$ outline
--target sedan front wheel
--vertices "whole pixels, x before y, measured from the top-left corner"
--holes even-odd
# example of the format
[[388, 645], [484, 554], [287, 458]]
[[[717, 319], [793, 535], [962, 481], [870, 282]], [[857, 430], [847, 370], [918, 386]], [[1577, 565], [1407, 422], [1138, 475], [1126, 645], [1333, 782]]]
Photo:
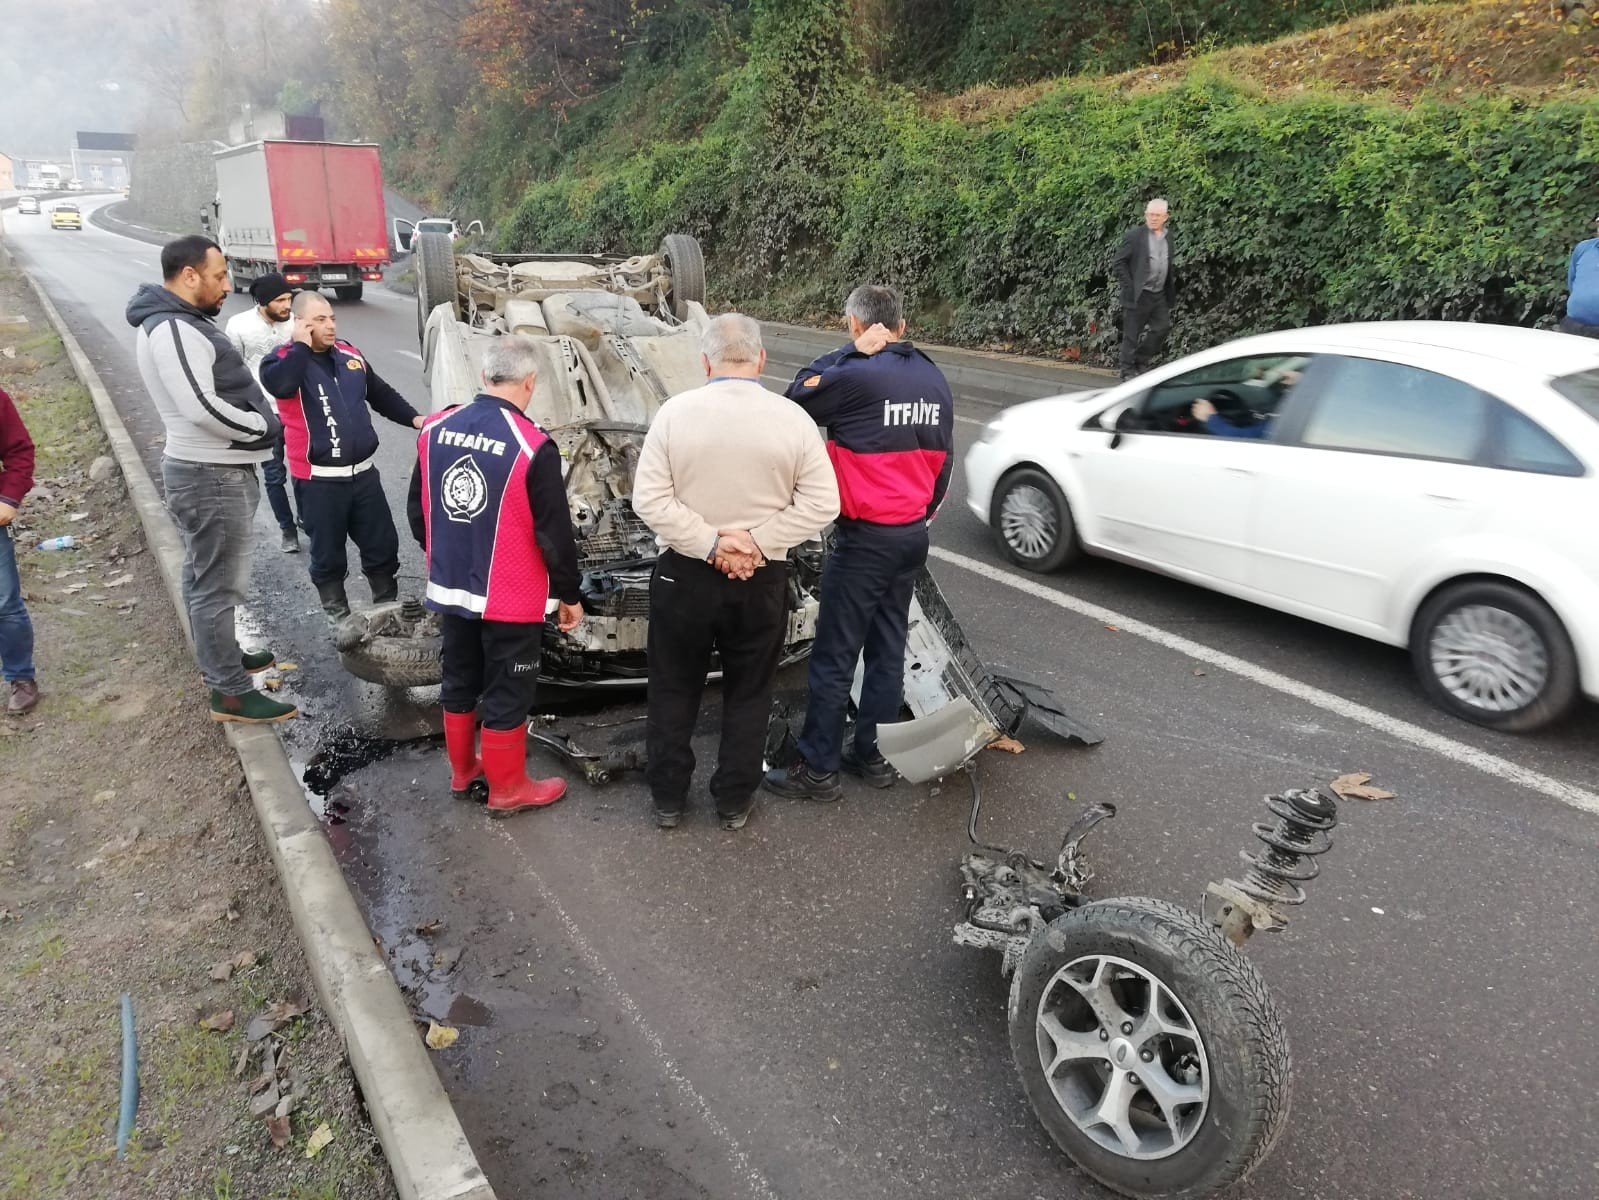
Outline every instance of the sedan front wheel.
[[1005, 476], [997, 486], [991, 504], [990, 523], [1003, 554], [1010, 562], [1027, 570], [1043, 573], [1055, 570], [1075, 560], [1081, 552], [1070, 508], [1060, 488], [1048, 474], [1036, 468], [1019, 468]]

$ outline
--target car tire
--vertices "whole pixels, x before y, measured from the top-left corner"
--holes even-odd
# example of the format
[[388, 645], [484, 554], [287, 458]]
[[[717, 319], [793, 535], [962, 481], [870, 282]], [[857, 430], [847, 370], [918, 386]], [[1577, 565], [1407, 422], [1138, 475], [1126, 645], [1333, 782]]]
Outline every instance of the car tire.
[[673, 314], [679, 321], [686, 321], [689, 312], [688, 305], [691, 301], [704, 305], [706, 298], [706, 275], [702, 249], [697, 239], [688, 234], [668, 234], [663, 239], [659, 251], [671, 276], [671, 286], [669, 296]]
[[419, 346], [423, 343], [427, 321], [433, 310], [440, 304], [449, 304], [453, 314], [459, 316], [453, 244], [448, 234], [435, 232], [418, 233], [412, 242], [417, 284], [418, 312], [417, 316]]
[[[1242, 1179], [1266, 1156], [1285, 1126], [1290, 1100], [1291, 1057], [1283, 1022], [1263, 979], [1250, 961], [1209, 924], [1187, 909], [1157, 899], [1134, 897], [1096, 901], [1058, 917], [1030, 942], [1016, 970], [1010, 999], [1009, 1032], [1013, 1058], [1035, 1114], [1057, 1145], [1078, 1168], [1113, 1190], [1128, 1196], [1199, 1200]], [[1120, 1081], [1127, 1129], [1139, 1142], [1137, 1155], [1098, 1117]], [[1156, 1105], [1163, 1090], [1171, 1109]]]
[[1070, 507], [1060, 488], [1047, 473], [1037, 468], [1023, 467], [1006, 474], [995, 488], [990, 507], [990, 525], [1002, 554], [1012, 564], [1033, 572], [1047, 573], [1074, 562], [1082, 553]]
[[1529, 732], [1551, 724], [1567, 714], [1578, 700], [1580, 683], [1576, 653], [1560, 619], [1539, 596], [1515, 585], [1493, 579], [1460, 582], [1440, 589], [1419, 610], [1412, 629], [1411, 658], [1423, 689], [1435, 704], [1454, 715], [1477, 724], [1507, 732]]

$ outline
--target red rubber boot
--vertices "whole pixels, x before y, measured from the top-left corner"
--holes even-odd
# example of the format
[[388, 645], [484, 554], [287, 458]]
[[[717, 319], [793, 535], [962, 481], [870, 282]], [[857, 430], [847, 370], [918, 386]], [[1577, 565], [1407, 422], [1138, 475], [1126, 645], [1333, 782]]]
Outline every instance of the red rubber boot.
[[462, 800], [471, 798], [472, 783], [482, 781], [484, 773], [476, 748], [476, 712], [457, 713], [445, 711], [443, 715], [446, 747], [451, 769], [451, 798]]
[[485, 726], [481, 732], [482, 761], [489, 788], [488, 810], [492, 816], [503, 817], [528, 809], [553, 804], [566, 793], [566, 782], [559, 778], [543, 780], [531, 779], [526, 771], [526, 752], [527, 732], [524, 724], [510, 730], [493, 730]]

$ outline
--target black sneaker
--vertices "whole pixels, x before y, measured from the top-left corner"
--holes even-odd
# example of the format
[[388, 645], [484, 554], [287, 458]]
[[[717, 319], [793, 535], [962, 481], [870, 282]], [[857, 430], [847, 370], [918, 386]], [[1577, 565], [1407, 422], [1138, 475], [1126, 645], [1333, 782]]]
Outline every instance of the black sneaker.
[[273, 666], [276, 662], [275, 655], [271, 650], [259, 650], [257, 651], [244, 651], [241, 655], [241, 664], [246, 671], [252, 674], [262, 672]]
[[671, 810], [654, 807], [653, 811], [657, 827], [664, 830], [676, 828], [680, 823], [684, 815], [683, 809]]
[[296, 529], [292, 526], [281, 530], [280, 545], [281, 552], [285, 554], [298, 554], [300, 549], [298, 535]]
[[726, 812], [719, 810], [717, 814], [721, 827], [725, 830], [735, 831], [744, 828], [754, 808], [754, 797], [740, 810], [735, 812]]
[[893, 786], [898, 777], [897, 773], [880, 752], [875, 752], [868, 758], [862, 758], [855, 746], [846, 746], [841, 755], [841, 770], [863, 779], [869, 786], [876, 788], [887, 788]]
[[802, 758], [796, 758], [794, 764], [786, 769], [775, 769], [768, 771], [764, 777], [762, 785], [767, 791], [784, 798], [825, 802], [833, 802], [841, 799], [842, 789], [837, 772], [822, 773], [814, 771]]

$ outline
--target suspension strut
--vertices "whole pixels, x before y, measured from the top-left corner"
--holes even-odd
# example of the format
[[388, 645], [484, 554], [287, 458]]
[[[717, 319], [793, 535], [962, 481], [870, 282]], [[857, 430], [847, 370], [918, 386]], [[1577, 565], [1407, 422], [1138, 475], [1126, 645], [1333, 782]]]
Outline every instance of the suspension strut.
[[1320, 874], [1316, 858], [1331, 849], [1330, 831], [1338, 824], [1335, 800], [1316, 789], [1292, 790], [1265, 799], [1268, 809], [1276, 819], [1274, 824], [1255, 823], [1251, 831], [1264, 845], [1264, 850], [1239, 852], [1248, 869], [1242, 880], [1227, 879], [1207, 886], [1204, 904], [1204, 915], [1239, 947], [1256, 931], [1277, 932], [1289, 923], [1284, 908], [1304, 904], [1306, 895], [1303, 885]]

